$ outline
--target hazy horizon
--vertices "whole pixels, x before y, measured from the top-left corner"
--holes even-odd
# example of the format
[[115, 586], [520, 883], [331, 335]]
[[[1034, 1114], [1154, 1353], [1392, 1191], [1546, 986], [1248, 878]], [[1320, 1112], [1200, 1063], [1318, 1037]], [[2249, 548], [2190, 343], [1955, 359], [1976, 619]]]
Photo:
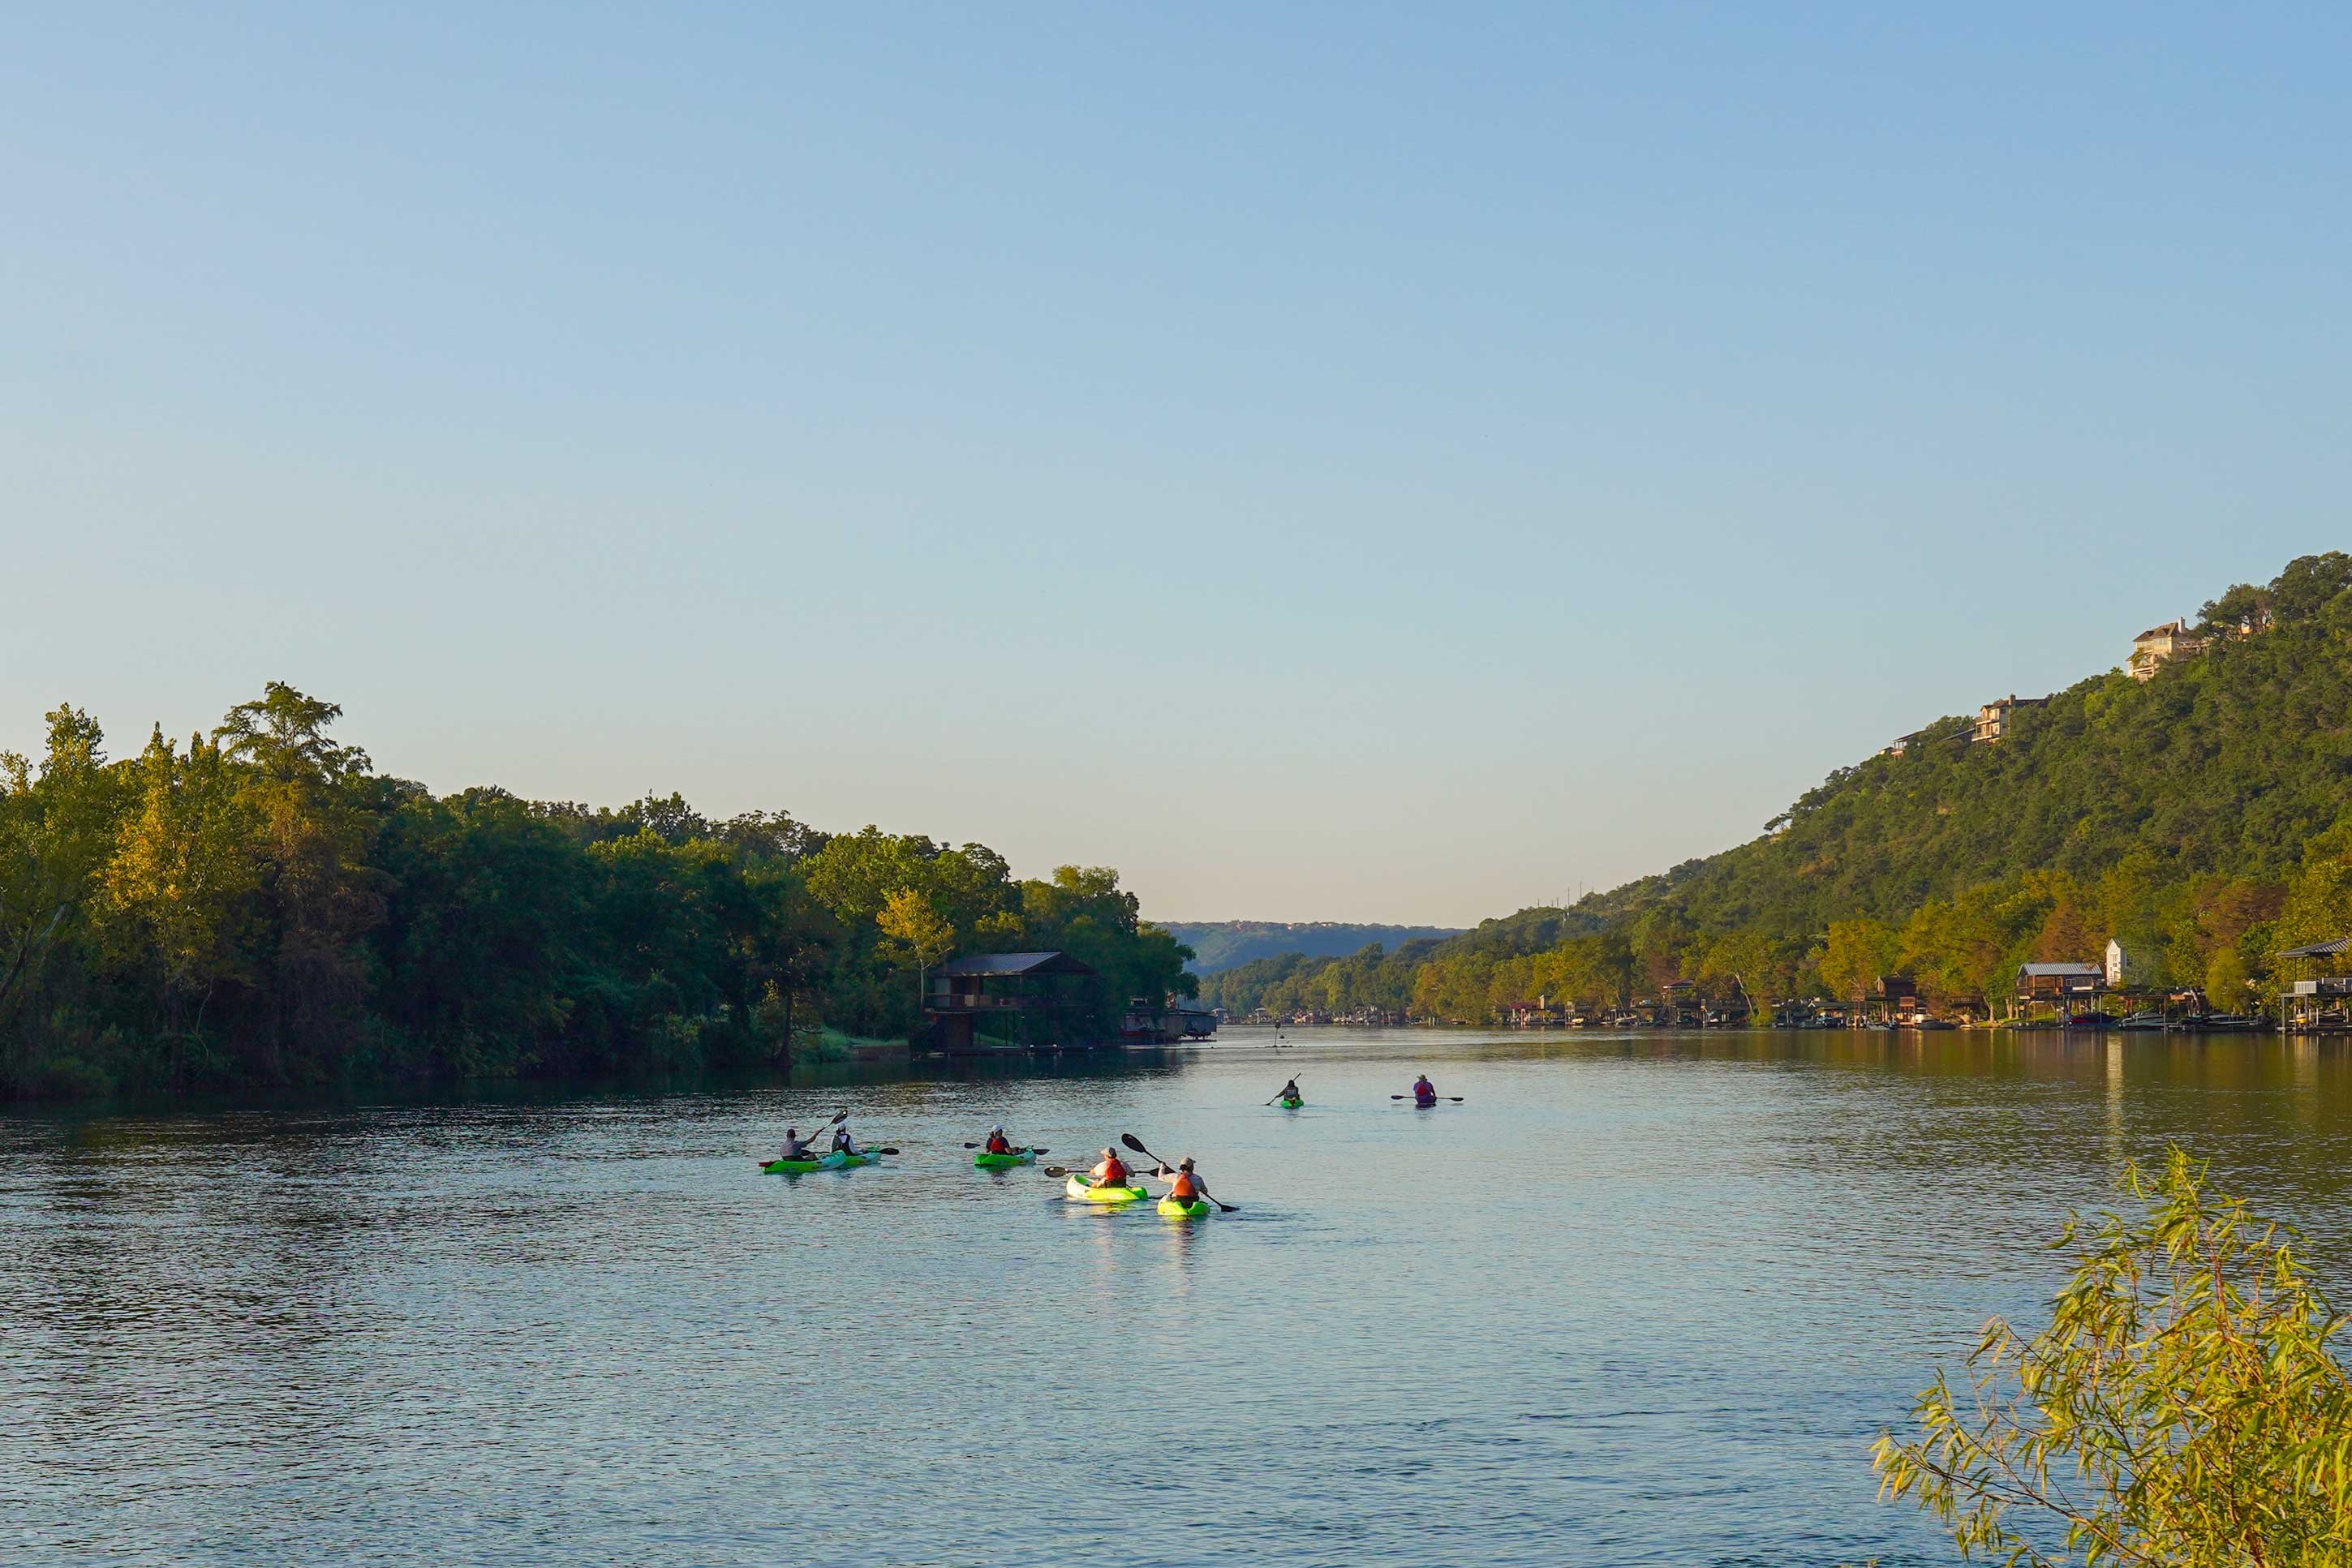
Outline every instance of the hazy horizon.
[[183, 736], [280, 678], [345, 706], [341, 733], [403, 777], [609, 804], [674, 789], [712, 816], [756, 808], [995, 846], [1024, 874], [1110, 863], [1156, 918], [1467, 925], [1742, 843], [1811, 784], [1928, 719], [2117, 666], [2136, 632], [2336, 543], [2352, 464], [2344, 419], [2347, 14], [2315, 6], [2210, 17], [2130, 8], [1567, 16], [1548, 8], [985, 15], [927, 6], [811, 16], [715, 5], [646, 14], [244, 6], [200, 14], [96, 5], [24, 16], [0, 68], [12, 110], [0, 434], [12, 593], [0, 630], [0, 748], [37, 750], [45, 708], [86, 706], [123, 756], [158, 722]]

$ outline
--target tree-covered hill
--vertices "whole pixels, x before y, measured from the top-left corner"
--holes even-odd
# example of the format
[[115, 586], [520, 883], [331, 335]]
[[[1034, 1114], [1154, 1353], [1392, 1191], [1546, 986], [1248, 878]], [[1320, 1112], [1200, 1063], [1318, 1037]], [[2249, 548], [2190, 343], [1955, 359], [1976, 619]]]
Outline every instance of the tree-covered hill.
[[1459, 928], [1420, 925], [1364, 925], [1326, 922], [1287, 923], [1235, 920], [1222, 922], [1161, 922], [1161, 926], [1196, 953], [1191, 969], [1204, 977], [1255, 961], [1289, 954], [1326, 959], [1355, 953], [1369, 943], [1393, 945], [1454, 935]]
[[[2014, 965], [2030, 957], [2089, 958], [2116, 936], [2151, 982], [2207, 986], [2217, 1006], [2244, 1006], [2280, 945], [2352, 931], [2352, 907], [2327, 892], [2352, 809], [2352, 555], [2302, 557], [2266, 586], [2235, 586], [2206, 605], [2195, 632], [2202, 645], [2141, 681], [2114, 670], [2012, 710], [1998, 740], [1972, 742], [1970, 718], [1951, 716], [1927, 725], [1898, 751], [1837, 770], [1748, 843], [1556, 909], [1525, 910], [1436, 946], [1412, 974], [1412, 1009], [1423, 1016], [1483, 1020], [1495, 1005], [1543, 994], [1610, 1001], [1678, 977], [1777, 994], [1852, 995], [1869, 976], [1902, 966], [1946, 994], [2003, 987]], [[1317, 990], [1319, 970], [1283, 977], [1294, 994]], [[1334, 1010], [1357, 1002], [1351, 992], [1322, 983]]]
[[[2239, 590], [2206, 608], [2210, 647], [2142, 682], [2114, 670], [2014, 711], [1997, 743], [1971, 744], [1968, 718], [1937, 719], [1902, 751], [1836, 771], [1748, 844], [1605, 894], [1578, 910], [1604, 921], [1673, 904], [1708, 927], [1760, 925], [1782, 931], [1822, 931], [1833, 920], [1863, 915], [1898, 921], [1929, 900], [1949, 899], [1981, 883], [2042, 871], [2095, 879], [2131, 857], [2145, 857], [2154, 873], [2181, 880], [2205, 873], [2276, 882], [2296, 868], [2306, 843], [2352, 806], [2352, 558], [2335, 555], [2300, 559], [2266, 591]], [[2271, 619], [2260, 632], [2238, 631], [2236, 608], [2252, 591]]]

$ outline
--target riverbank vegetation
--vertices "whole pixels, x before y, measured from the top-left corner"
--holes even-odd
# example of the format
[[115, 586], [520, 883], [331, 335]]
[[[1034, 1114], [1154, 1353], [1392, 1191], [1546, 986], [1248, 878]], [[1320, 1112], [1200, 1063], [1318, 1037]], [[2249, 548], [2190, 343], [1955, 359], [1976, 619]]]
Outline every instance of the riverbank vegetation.
[[366, 752], [333, 736], [339, 707], [275, 682], [182, 747], [157, 730], [137, 755], [111, 760], [98, 720], [68, 704], [50, 713], [41, 758], [0, 755], [0, 1097], [290, 1085], [404, 1078], [560, 1076], [772, 1063], [855, 1037], [906, 1039], [919, 1024], [921, 970], [958, 949], [1066, 949], [1103, 975], [1089, 1024], [1108, 1035], [1127, 998], [1190, 990], [1186, 949], [1139, 916], [1109, 869], [1061, 867], [1047, 880], [1019, 880], [994, 851], [878, 830], [831, 837], [776, 810], [708, 821], [675, 794], [614, 809], [521, 800], [493, 787], [437, 797], [415, 782], [378, 774]]
[[2142, 985], [2202, 988], [2217, 1011], [2248, 1008], [2265, 992], [2281, 948], [2352, 932], [2352, 555], [2302, 557], [2267, 585], [2237, 585], [2204, 606], [2200, 650], [2139, 682], [2117, 669], [2011, 711], [1998, 741], [1974, 742], [1967, 717], [1937, 719], [1894, 750], [1834, 772], [1746, 844], [1557, 909], [1528, 909], [1452, 939], [1329, 960], [1271, 958], [1206, 977], [1204, 996], [1236, 1011], [1347, 1013], [1384, 1009], [1400, 1017], [1483, 1024], [1505, 1006], [1542, 996], [1593, 1007], [1621, 1006], [1678, 980], [1715, 996], [1855, 998], [1881, 974], [1909, 974], [1929, 1000], [2004, 994], [2021, 962], [2096, 960], [2110, 937], [2123, 945]]
[[2058, 1245], [2079, 1249], [2070, 1280], [2054, 1300], [2050, 1325], [2030, 1338], [1998, 1318], [1986, 1326], [1964, 1391], [1940, 1375], [1916, 1406], [1916, 1437], [1883, 1436], [1873, 1455], [1885, 1496], [1915, 1501], [1950, 1531], [1964, 1557], [2032, 1564], [2342, 1564], [2352, 1562], [2352, 1375], [2336, 1354], [2346, 1330], [2281, 1228], [2206, 1186], [2205, 1172], [2175, 1149], [2160, 1175], [2127, 1168], [2123, 1184], [2139, 1210], [2070, 1222]]

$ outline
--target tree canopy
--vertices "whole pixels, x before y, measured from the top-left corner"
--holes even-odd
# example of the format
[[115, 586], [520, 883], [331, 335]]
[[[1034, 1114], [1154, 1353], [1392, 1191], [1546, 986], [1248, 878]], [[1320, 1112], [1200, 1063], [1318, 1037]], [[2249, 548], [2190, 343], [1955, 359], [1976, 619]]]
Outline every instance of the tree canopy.
[[336, 737], [339, 706], [278, 681], [182, 747], [157, 731], [135, 758], [110, 761], [100, 723], [70, 704], [51, 712], [41, 759], [0, 754], [0, 1095], [253, 1087], [411, 1077], [562, 1075], [778, 1062], [822, 1033], [904, 1039], [920, 1029], [923, 972], [956, 950], [1066, 948], [1103, 975], [1077, 1019], [1108, 1035], [1129, 998], [1191, 993], [1187, 949], [1145, 921], [1109, 868], [1060, 867], [1049, 880], [1018, 880], [993, 850], [866, 829], [833, 837], [773, 810], [712, 822], [674, 792], [613, 808], [526, 800], [488, 786], [438, 798], [415, 782], [377, 775], [368, 753]]

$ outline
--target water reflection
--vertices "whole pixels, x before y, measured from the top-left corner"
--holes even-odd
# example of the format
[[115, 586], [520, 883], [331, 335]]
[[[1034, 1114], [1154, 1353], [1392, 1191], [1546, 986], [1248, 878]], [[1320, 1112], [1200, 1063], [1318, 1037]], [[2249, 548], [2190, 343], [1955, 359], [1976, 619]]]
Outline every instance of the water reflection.
[[[9, 1563], [741, 1561], [854, 1550], [891, 1562], [966, 1561], [994, 1542], [1063, 1563], [1657, 1563], [1944, 1560], [1924, 1526], [1873, 1502], [1866, 1442], [1993, 1310], [2030, 1316], [2056, 1281], [2043, 1242], [2062, 1207], [2105, 1201], [2121, 1162], [2186, 1143], [2223, 1181], [2305, 1228], [2327, 1270], [2341, 1277], [2352, 1060], [2339, 1043], [2249, 1037], [1763, 1034], [1440, 1037], [1295, 1034], [1280, 1056], [1237, 1042], [1139, 1065], [813, 1074], [797, 1083], [193, 1114], [12, 1114], [0, 1125], [0, 1515], [14, 1521]], [[980, 1173], [960, 1145], [997, 1120], [1058, 1151], [1097, 1148], [1123, 1131], [1200, 1156], [1213, 1188], [1242, 1211], [1189, 1224], [1069, 1203], [1041, 1169]], [[907, 1154], [892, 1167], [778, 1179], [754, 1168], [784, 1122], [836, 1111]], [[1386, 1099], [1424, 1066], [1466, 1104], [1420, 1113]], [[1172, 1481], [1149, 1448], [1180, 1429], [1192, 1457]], [[1290, 1072], [1309, 1091], [1304, 1113], [1261, 1105]]]

